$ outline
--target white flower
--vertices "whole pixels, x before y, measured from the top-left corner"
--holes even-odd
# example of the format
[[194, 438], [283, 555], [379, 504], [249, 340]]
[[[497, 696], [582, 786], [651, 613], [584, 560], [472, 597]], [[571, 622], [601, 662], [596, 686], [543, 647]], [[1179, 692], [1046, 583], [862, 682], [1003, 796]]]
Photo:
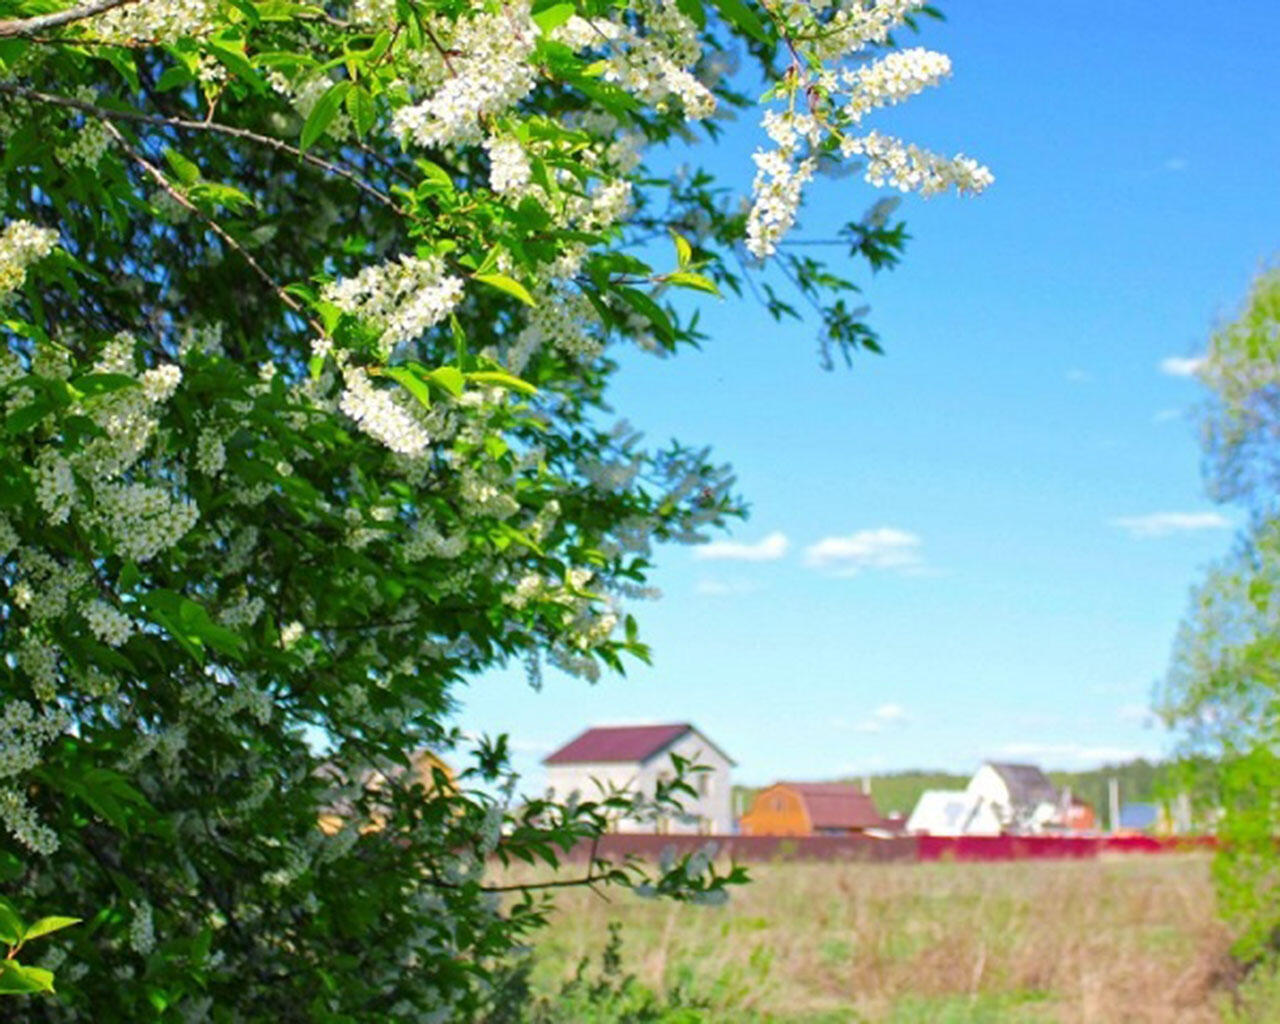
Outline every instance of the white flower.
[[40, 227], [24, 220], [10, 222], [0, 235], [0, 301], [23, 285], [28, 267], [51, 253], [58, 241], [58, 233], [52, 229]]
[[105, 645], [117, 648], [127, 641], [134, 631], [130, 618], [101, 599], [94, 599], [81, 608], [91, 630]]
[[353, 419], [366, 434], [380, 441], [393, 451], [407, 455], [420, 455], [430, 443], [430, 437], [416, 415], [397, 400], [398, 394], [374, 388], [365, 369], [349, 366], [344, 372], [345, 387], [340, 400], [340, 409]]
[[445, 319], [463, 298], [463, 281], [445, 272], [443, 261], [438, 257], [422, 258], [403, 254], [398, 259], [365, 267], [357, 276], [327, 285], [322, 296], [345, 312], [367, 319], [382, 327], [383, 357], [387, 356], [396, 344], [416, 339], [429, 327]]
[[36, 501], [47, 516], [46, 523], [51, 526], [65, 523], [70, 516], [76, 493], [76, 485], [69, 462], [56, 451], [46, 449], [37, 458], [35, 468]]
[[519, 142], [511, 137], [490, 136], [484, 144], [490, 158], [490, 184], [493, 191], [499, 194], [519, 194], [529, 183], [531, 176], [531, 170], [528, 158]]

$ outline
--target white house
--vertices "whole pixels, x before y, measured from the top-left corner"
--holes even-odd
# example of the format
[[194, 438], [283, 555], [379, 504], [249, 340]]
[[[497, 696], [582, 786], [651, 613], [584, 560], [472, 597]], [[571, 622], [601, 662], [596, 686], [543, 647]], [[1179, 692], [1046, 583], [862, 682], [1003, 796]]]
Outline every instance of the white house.
[[976, 772], [966, 788], [967, 793], [991, 805], [1005, 830], [1015, 832], [1040, 832], [1048, 825], [1056, 823], [1063, 817], [1059, 792], [1042, 770], [1032, 765], [995, 762], [986, 762]]
[[909, 834], [952, 836], [972, 835], [987, 836], [999, 835], [1002, 831], [1001, 822], [994, 806], [982, 797], [963, 790], [927, 790], [922, 793], [905, 825], [905, 831]]
[[596, 799], [612, 790], [652, 797], [658, 780], [673, 778], [672, 753], [708, 770], [690, 773], [688, 780], [698, 795], [681, 797], [684, 816], [663, 815], [651, 821], [625, 817], [616, 823], [616, 831], [718, 834], [727, 835], [733, 832], [730, 772], [735, 763], [724, 752], [689, 723], [639, 726], [604, 726], [589, 729], [544, 759], [550, 796], [563, 800], [575, 792], [583, 799]]

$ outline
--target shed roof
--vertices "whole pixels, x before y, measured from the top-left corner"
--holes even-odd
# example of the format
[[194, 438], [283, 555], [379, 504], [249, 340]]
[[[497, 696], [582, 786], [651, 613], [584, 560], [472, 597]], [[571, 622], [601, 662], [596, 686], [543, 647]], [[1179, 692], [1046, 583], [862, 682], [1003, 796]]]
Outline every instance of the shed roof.
[[[548, 765], [586, 763], [642, 763], [661, 753], [689, 732], [696, 732], [703, 740], [707, 739], [689, 723], [635, 726], [606, 726], [589, 728], [574, 739], [545, 758], [543, 763]], [[733, 763], [720, 749], [708, 740], [707, 744]]]
[[788, 782], [780, 784], [794, 791], [804, 803], [813, 828], [863, 828], [878, 827], [884, 823], [871, 796], [863, 792], [856, 784], [835, 782], [819, 783], [801, 783]]
[[1058, 799], [1058, 791], [1051, 781], [1039, 767], [1033, 765], [1001, 762], [986, 762], [1001, 777], [1009, 791], [1011, 803], [1017, 806], [1035, 805], [1044, 802], [1055, 803]]

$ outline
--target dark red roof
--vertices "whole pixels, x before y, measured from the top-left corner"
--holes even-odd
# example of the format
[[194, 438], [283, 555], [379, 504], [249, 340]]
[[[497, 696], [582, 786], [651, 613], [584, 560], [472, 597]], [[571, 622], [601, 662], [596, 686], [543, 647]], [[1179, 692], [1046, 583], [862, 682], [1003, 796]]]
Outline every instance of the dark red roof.
[[843, 828], [856, 829], [882, 827], [883, 821], [870, 795], [865, 793], [855, 784], [833, 782], [829, 783], [781, 783], [786, 787], [797, 793], [804, 802], [813, 828]]
[[544, 759], [545, 764], [594, 763], [605, 762], [642, 762], [661, 752], [693, 728], [689, 723], [639, 726], [597, 727], [588, 729], [570, 742]]

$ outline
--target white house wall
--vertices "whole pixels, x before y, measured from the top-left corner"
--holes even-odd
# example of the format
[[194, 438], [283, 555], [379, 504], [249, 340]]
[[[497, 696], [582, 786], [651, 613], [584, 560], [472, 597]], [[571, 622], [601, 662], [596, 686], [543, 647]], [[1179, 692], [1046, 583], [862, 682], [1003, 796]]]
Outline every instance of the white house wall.
[[696, 820], [686, 822], [673, 818], [657, 822], [627, 818], [617, 822], [617, 831], [633, 833], [665, 832], [675, 834], [708, 833], [726, 835], [733, 833], [730, 764], [708, 741], [695, 732], [690, 732], [644, 763], [580, 763], [547, 765], [547, 785], [553, 798], [563, 800], [576, 791], [582, 800], [601, 799], [611, 788], [652, 797], [660, 775], [669, 777], [673, 774], [670, 757], [672, 752], [692, 762], [711, 767], [710, 772], [690, 774], [688, 780], [696, 791], [705, 788], [705, 793], [694, 797], [682, 796], [681, 802], [685, 812]]
[[999, 773], [990, 764], [984, 764], [977, 770], [966, 788], [968, 794], [983, 801], [985, 805], [993, 809], [1001, 824], [1008, 827], [1014, 824], [1015, 812], [1011, 794], [1006, 783]]

